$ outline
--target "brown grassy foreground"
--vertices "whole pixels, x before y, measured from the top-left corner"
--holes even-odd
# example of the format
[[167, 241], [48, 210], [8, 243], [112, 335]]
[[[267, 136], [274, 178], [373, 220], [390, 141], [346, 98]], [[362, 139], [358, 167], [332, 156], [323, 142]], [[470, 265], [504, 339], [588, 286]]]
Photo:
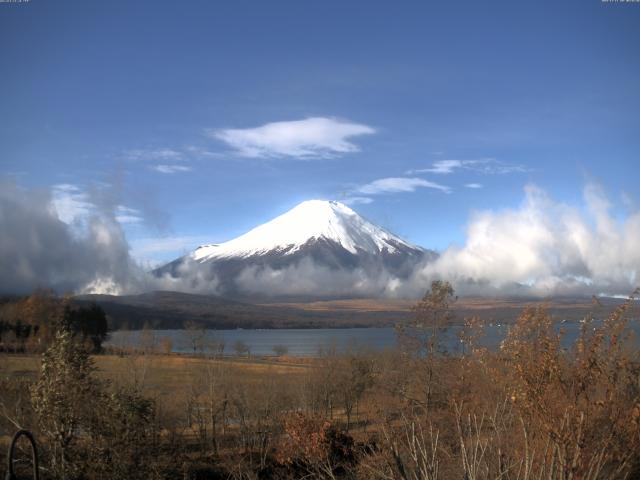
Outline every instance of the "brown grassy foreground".
[[[132, 381], [137, 376], [145, 375], [141, 380], [145, 393], [153, 396], [174, 395], [178, 392], [186, 390], [197, 373], [214, 365], [227, 370], [244, 382], [251, 384], [269, 377], [285, 376], [291, 378], [301, 377], [314, 360], [291, 357], [277, 358], [252, 358], [248, 359], [228, 358], [222, 359], [174, 354], [168, 355], [152, 353], [148, 355], [139, 354], [119, 355], [110, 354], [92, 356], [99, 377], [115, 383], [122, 382], [124, 378]], [[42, 356], [33, 354], [5, 354], [0, 357], [0, 376], [8, 378], [37, 380]]]
[[44, 357], [13, 355], [0, 356], [0, 431], [4, 436], [20, 426], [34, 430], [44, 454], [44, 478], [193, 478], [456, 479], [490, 479], [547, 480], [640, 478], [640, 357], [627, 329], [632, 301], [621, 306], [603, 322], [584, 322], [582, 334], [570, 349], [563, 349], [552, 319], [542, 307], [523, 310], [498, 352], [489, 352], [477, 347], [483, 325], [471, 318], [462, 337], [468, 353], [463, 357], [451, 357], [439, 351], [439, 335], [452, 320], [450, 286], [436, 282], [415, 309], [415, 318], [398, 329], [402, 347], [394, 352], [325, 352], [314, 360], [221, 359], [214, 353], [198, 358], [143, 352], [122, 356], [100, 355], [89, 358], [67, 332], [59, 332]]
[[[266, 380], [275, 381], [282, 380], [291, 385], [300, 385], [304, 376], [310, 367], [308, 359], [283, 358], [279, 360], [254, 358], [250, 359], [228, 358], [224, 359], [173, 354], [164, 355], [151, 352], [147, 354], [107, 355], [97, 355], [91, 356], [96, 368], [96, 376], [115, 385], [125, 385], [135, 384], [144, 395], [153, 399], [166, 410], [170, 410], [178, 416], [180, 406], [186, 404], [194, 386], [202, 380], [202, 375], [211, 369], [218, 369], [233, 378], [235, 383], [244, 387], [259, 385]], [[5, 354], [0, 356], [0, 378], [23, 382], [33, 382], [37, 380], [42, 356], [33, 354]], [[5, 436], [0, 441], [8, 441]]]

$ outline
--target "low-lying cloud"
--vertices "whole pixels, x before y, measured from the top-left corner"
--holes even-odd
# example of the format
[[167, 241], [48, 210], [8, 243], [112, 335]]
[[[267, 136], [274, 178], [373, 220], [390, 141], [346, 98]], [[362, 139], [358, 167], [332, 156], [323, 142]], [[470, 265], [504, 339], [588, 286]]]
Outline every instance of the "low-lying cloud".
[[[100, 208], [104, 209], [104, 205], [108, 203], [103, 195], [97, 195], [94, 189], [93, 197], [102, 196], [101, 207], [95, 204], [92, 199], [92, 193], [84, 190], [77, 185], [71, 184], [56, 184], [51, 189], [51, 203], [59, 219], [65, 223], [70, 224], [81, 224], [93, 216], [99, 213]], [[109, 210], [113, 210], [115, 220], [122, 224], [136, 224], [143, 222], [142, 213], [138, 210], [124, 205], [114, 204], [108, 207]], [[104, 187], [101, 193], [106, 190]]]
[[337, 270], [323, 265], [319, 265], [310, 258], [305, 258], [296, 264], [280, 269], [253, 266], [244, 269], [236, 279], [236, 284], [240, 290], [249, 294], [256, 294], [270, 296], [352, 297], [395, 296], [394, 288], [399, 280], [383, 268], [372, 269]]
[[613, 216], [609, 201], [599, 186], [591, 184], [584, 188], [583, 205], [575, 207], [553, 200], [541, 189], [533, 185], [526, 186], [524, 201], [518, 209], [476, 212], [472, 216], [467, 229], [467, 238], [464, 245], [450, 247], [435, 261], [416, 271], [412, 282], [419, 284], [433, 278], [443, 278], [453, 282], [462, 293], [527, 294], [540, 296], [570, 294], [630, 294], [640, 283], [640, 211], [631, 212], [623, 220]]
[[[210, 275], [205, 275], [189, 261], [180, 266], [180, 280], [168, 277], [157, 278], [146, 272], [130, 255], [130, 249], [121, 225], [132, 212], [120, 206], [112, 194], [103, 188], [83, 197], [83, 207], [72, 211], [79, 216], [61, 215], [61, 211], [70, 214], [70, 210], [61, 208], [55, 197], [57, 191], [27, 189], [10, 182], [0, 182], [0, 293], [28, 293], [38, 288], [51, 288], [60, 293], [101, 293], [114, 294], [137, 293], [152, 290], [171, 290], [215, 293], [218, 279]], [[78, 194], [78, 190], [70, 187], [60, 189], [74, 194]]]
[[11, 183], [2, 183], [0, 190], [0, 287], [0, 291], [24, 293], [39, 287], [54, 288], [60, 292], [75, 291], [97, 282], [106, 290], [129, 288], [135, 280], [136, 270], [129, 255], [125, 237], [114, 210], [110, 216], [98, 211], [93, 214], [86, 212], [88, 216], [81, 232], [62, 221], [56, 206], [49, 191], [28, 190]]

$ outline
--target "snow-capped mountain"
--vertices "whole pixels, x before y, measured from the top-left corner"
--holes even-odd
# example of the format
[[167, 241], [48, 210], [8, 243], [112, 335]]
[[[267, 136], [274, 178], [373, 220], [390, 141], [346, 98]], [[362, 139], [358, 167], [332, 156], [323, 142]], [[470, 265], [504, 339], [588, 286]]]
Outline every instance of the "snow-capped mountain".
[[155, 274], [182, 277], [188, 269], [190, 274], [195, 267], [200, 275], [215, 276], [225, 290], [234, 291], [240, 287], [236, 279], [245, 269], [278, 271], [305, 262], [336, 272], [352, 271], [358, 269], [366, 275], [379, 275], [382, 270], [400, 278], [407, 276], [418, 261], [435, 257], [435, 253], [409, 243], [386, 230], [366, 220], [346, 205], [335, 201], [312, 200], [301, 203], [292, 209], [270, 221], [251, 230], [245, 234], [224, 243], [201, 246], [193, 252], [157, 270]]
[[371, 254], [396, 253], [405, 250], [422, 250], [383, 229], [367, 221], [346, 205], [335, 201], [310, 200], [301, 203], [289, 211], [269, 222], [255, 228], [243, 235], [222, 244], [201, 246], [192, 254], [193, 258], [201, 263], [215, 259], [230, 258], [244, 258], [276, 252], [285, 255], [291, 255], [308, 246], [310, 242], [323, 240], [338, 245], [352, 254], [366, 252]]

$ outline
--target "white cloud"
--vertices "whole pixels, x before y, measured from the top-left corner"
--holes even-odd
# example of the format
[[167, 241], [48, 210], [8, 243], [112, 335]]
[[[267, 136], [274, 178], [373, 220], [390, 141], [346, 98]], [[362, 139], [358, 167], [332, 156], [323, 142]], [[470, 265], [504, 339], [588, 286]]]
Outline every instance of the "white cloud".
[[348, 269], [335, 269], [326, 265], [318, 264], [310, 257], [304, 257], [301, 261], [283, 268], [275, 269], [268, 266], [263, 268], [252, 266], [243, 269], [236, 278], [236, 283], [242, 291], [254, 294], [273, 295], [308, 295], [336, 297], [344, 296], [346, 292], [355, 296], [395, 296], [394, 288], [399, 280], [384, 269], [380, 269], [374, 272], [364, 268]]
[[467, 160], [442, 160], [434, 162], [430, 167], [426, 168], [409, 170], [406, 173], [410, 175], [420, 173], [451, 174], [458, 170], [465, 170], [483, 174], [497, 175], [515, 173], [524, 173], [532, 171], [524, 165], [507, 163], [490, 158], [485, 159]]
[[584, 206], [574, 207], [553, 201], [544, 191], [530, 184], [525, 190], [525, 199], [520, 208], [512, 210], [479, 212], [473, 215], [467, 230], [467, 238], [463, 247], [452, 247], [443, 252], [439, 259], [423, 268], [416, 278], [422, 280], [436, 278], [445, 278], [454, 282], [459, 291], [469, 293], [515, 293], [545, 295], [597, 293], [628, 294], [640, 283], [640, 245], [637, 241], [640, 236], [640, 211], [635, 211], [620, 221], [612, 215], [608, 199], [597, 185], [586, 185], [584, 192]]
[[492, 160], [488, 160], [486, 161], [480, 161], [477, 163], [467, 165], [468, 169], [479, 173], [486, 174], [500, 175], [514, 173], [525, 173], [530, 172], [533, 170], [521, 164], [513, 164]]
[[408, 174], [423, 173], [449, 174], [463, 166], [463, 161], [459, 160], [441, 160], [443, 161], [438, 161], [432, 164], [432, 167], [423, 169], [411, 170], [407, 172]]
[[351, 196], [345, 198], [341, 200], [341, 202], [347, 205], [368, 204], [373, 202], [373, 199], [369, 198], [370, 197], [355, 196]]
[[389, 177], [376, 180], [368, 184], [362, 186], [357, 189], [358, 193], [371, 195], [387, 193], [412, 192], [419, 188], [427, 188], [436, 189], [449, 194], [452, 190], [447, 186], [442, 185], [420, 178], [393, 177]]
[[478, 183], [468, 183], [464, 185], [466, 188], [475, 189], [482, 189], [484, 186], [482, 184]]
[[134, 239], [130, 242], [134, 255], [142, 257], [162, 253], [169, 253], [176, 252], [180, 254], [194, 249], [199, 245], [206, 243], [207, 238], [202, 236], [175, 236], [173, 237], [155, 237]]
[[170, 160], [175, 161], [183, 159], [183, 153], [174, 149], [166, 148], [161, 148], [159, 149], [134, 149], [125, 151], [124, 154], [125, 158], [132, 160], [163, 160], [165, 161]]
[[51, 187], [52, 197], [52, 205], [59, 219], [65, 223], [70, 224], [81, 220], [87, 218], [94, 208], [94, 205], [90, 202], [87, 194], [81, 190], [78, 186], [70, 184], [58, 184]]
[[375, 133], [375, 129], [366, 125], [341, 121], [333, 118], [313, 117], [302, 120], [273, 122], [255, 128], [239, 129], [227, 129], [210, 131], [209, 135], [221, 140], [233, 148], [241, 156], [256, 158], [291, 157], [303, 159], [328, 158], [343, 154], [359, 151], [359, 147], [348, 140], [352, 137]]
[[[93, 216], [98, 215], [98, 209], [88, 193], [79, 186], [71, 184], [58, 184], [51, 187], [51, 205], [55, 213], [60, 220], [67, 224], [84, 224]], [[116, 205], [113, 213], [115, 220], [122, 224], [129, 224], [140, 223], [143, 219], [139, 210], [122, 205]]]
[[191, 167], [186, 166], [182, 165], [172, 165], [163, 164], [157, 165], [152, 167], [152, 169], [158, 172], [165, 174], [172, 174], [182, 172], [188, 172], [192, 170]]
[[122, 224], [130, 224], [139, 223], [143, 221], [140, 210], [135, 209], [122, 205], [116, 206], [115, 217], [118, 222]]
[[226, 155], [222, 154], [224, 153], [211, 151], [200, 147], [191, 145], [186, 147], [184, 151], [188, 152], [191, 156], [195, 157], [218, 158], [222, 158]]

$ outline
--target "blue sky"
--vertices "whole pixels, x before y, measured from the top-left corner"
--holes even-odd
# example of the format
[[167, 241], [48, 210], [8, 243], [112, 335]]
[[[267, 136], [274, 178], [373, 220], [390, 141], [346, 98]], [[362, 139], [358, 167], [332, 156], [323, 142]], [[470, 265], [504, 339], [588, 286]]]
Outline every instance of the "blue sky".
[[598, 182], [604, 189], [618, 218], [637, 206], [640, 139], [640, 3], [603, 3], [599, 0], [532, 2], [415, 2], [273, 1], [105, 2], [32, 0], [26, 3], [0, 3], [0, 64], [2, 68], [0, 150], [0, 173], [22, 185], [52, 190], [62, 216], [70, 222], [94, 208], [91, 191], [107, 184], [117, 196], [116, 209], [136, 256], [154, 262], [170, 259], [204, 242], [223, 242], [311, 197], [350, 201], [358, 212], [415, 243], [438, 250], [463, 241], [471, 212], [518, 207], [526, 184], [536, 184], [557, 201], [580, 206], [585, 182]]

